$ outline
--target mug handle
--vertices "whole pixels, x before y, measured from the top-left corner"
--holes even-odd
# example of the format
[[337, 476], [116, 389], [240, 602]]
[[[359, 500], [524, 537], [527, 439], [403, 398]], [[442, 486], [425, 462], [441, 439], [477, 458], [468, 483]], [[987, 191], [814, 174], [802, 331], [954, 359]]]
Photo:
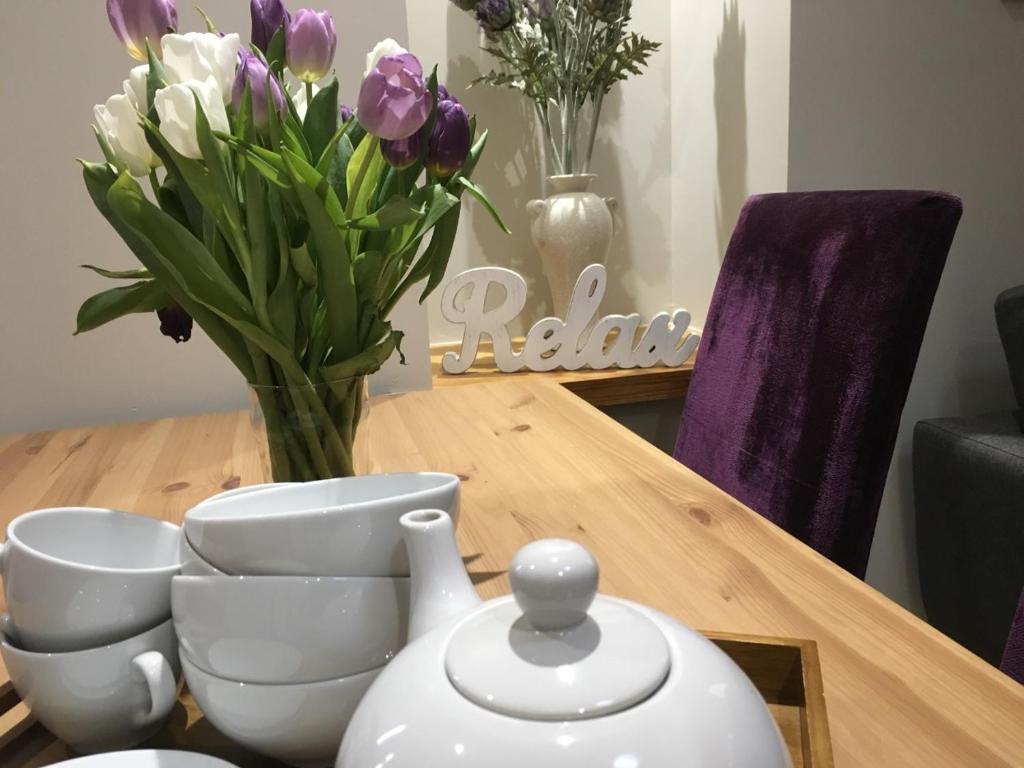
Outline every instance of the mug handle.
[[138, 726], [150, 725], [166, 717], [172, 709], [177, 698], [177, 687], [174, 674], [164, 656], [156, 651], [149, 651], [132, 658], [132, 666], [141, 672], [149, 691], [151, 704], [148, 712], [139, 713], [134, 717]]

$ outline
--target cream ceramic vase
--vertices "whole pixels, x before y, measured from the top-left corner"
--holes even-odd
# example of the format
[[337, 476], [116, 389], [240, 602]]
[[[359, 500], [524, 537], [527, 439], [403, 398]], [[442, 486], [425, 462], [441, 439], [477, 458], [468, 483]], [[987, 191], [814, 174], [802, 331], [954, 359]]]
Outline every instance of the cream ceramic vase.
[[588, 190], [596, 177], [592, 174], [549, 176], [552, 193], [547, 199], [529, 201], [527, 209], [532, 220], [531, 231], [534, 244], [542, 256], [545, 272], [551, 291], [554, 315], [561, 319], [565, 319], [574, 286], [583, 269], [593, 263], [605, 264], [614, 233], [614, 222], [612, 214], [617, 204], [615, 198], [602, 198]]

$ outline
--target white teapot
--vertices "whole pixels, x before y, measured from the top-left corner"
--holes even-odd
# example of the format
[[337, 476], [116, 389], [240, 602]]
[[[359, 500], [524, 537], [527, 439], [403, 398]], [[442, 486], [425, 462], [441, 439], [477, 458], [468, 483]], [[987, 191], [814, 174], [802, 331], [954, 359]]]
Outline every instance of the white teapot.
[[412, 512], [401, 518], [412, 570], [412, 612], [409, 643], [383, 671], [364, 698], [348, 727], [335, 768], [456, 768], [460, 766], [495, 768], [683, 768], [791, 768], [792, 764], [774, 720], [755, 687], [731, 659], [700, 634], [645, 606], [597, 594], [598, 566], [588, 551], [572, 541], [544, 540], [525, 546], [514, 558], [509, 573], [514, 596], [481, 603], [462, 565], [450, 520], [444, 512]]

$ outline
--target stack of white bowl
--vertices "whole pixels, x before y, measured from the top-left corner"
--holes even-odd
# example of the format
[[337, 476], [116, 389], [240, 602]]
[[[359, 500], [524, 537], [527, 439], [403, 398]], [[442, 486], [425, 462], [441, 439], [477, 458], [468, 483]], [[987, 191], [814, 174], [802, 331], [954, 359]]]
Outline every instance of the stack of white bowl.
[[177, 701], [180, 675], [176, 638], [170, 616], [171, 578], [179, 572], [181, 530], [170, 523], [108, 509], [61, 508], [34, 511], [17, 517], [8, 527], [6, 540], [0, 547], [0, 565], [8, 613], [0, 617], [0, 650], [15, 689], [39, 722], [78, 752], [89, 753], [135, 746], [160, 729]]
[[183, 574], [173, 579], [172, 605], [186, 681], [203, 714], [222, 733], [251, 750], [296, 766], [332, 766], [347, 724], [366, 690], [406, 641], [409, 605], [409, 564], [398, 519], [409, 510], [442, 509], [456, 519], [459, 507], [459, 478], [453, 475], [434, 473], [403, 473], [238, 489], [209, 499], [186, 513], [182, 543]]

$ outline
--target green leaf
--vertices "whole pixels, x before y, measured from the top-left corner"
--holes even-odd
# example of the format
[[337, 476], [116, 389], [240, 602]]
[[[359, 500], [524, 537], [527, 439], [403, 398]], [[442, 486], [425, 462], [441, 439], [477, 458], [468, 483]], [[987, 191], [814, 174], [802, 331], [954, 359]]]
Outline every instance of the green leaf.
[[96, 126], [93, 126], [93, 132], [104, 156], [106, 162], [116, 168], [121, 164], [110, 146], [106, 138], [99, 130]]
[[242, 230], [241, 213], [238, 202], [236, 181], [227, 164], [223, 145], [214, 136], [198, 94], [193, 93], [196, 110], [196, 125], [198, 144], [218, 198], [219, 206], [213, 210], [221, 212], [217, 219], [223, 230], [228, 229], [224, 233], [233, 247], [235, 254], [242, 262], [243, 269], [248, 275], [249, 269], [247, 262], [246, 245], [241, 234]]
[[348, 135], [343, 135], [339, 141], [336, 152], [333, 157], [326, 175], [329, 183], [334, 190], [342, 206], [346, 206], [348, 200], [347, 177], [347, 171], [355, 151], [354, 147]]
[[338, 106], [338, 96], [339, 86], [337, 78], [332, 78], [331, 82], [319, 90], [308, 106], [303, 125], [303, 132], [309, 145], [310, 157], [315, 164], [319, 164], [322, 155], [332, 139], [338, 130], [339, 115]]
[[298, 309], [296, 305], [296, 289], [295, 272], [289, 271], [279, 283], [269, 297], [268, 308], [270, 319], [278, 336], [290, 347], [294, 344], [298, 317]]
[[178, 173], [174, 172], [166, 175], [158, 195], [158, 202], [163, 210], [173, 216], [181, 223], [195, 233], [201, 231], [203, 216], [203, 208], [195, 196], [182, 179]]
[[283, 160], [277, 153], [265, 148], [222, 132], [215, 132], [215, 136], [229, 144], [232, 148], [244, 154], [246, 159], [254, 165], [266, 179], [282, 189], [290, 189], [291, 180]]
[[369, 251], [362, 254], [353, 261], [353, 267], [357, 293], [361, 301], [375, 305], [378, 299], [377, 294], [384, 259], [384, 255], [379, 251]]
[[163, 288], [155, 280], [147, 280], [126, 286], [109, 289], [91, 297], [82, 304], [78, 312], [76, 334], [87, 332], [128, 314], [153, 312], [165, 306], [171, 301]]
[[[346, 210], [351, 210], [351, 218], [358, 218], [367, 214], [373, 194], [382, 175], [389, 166], [379, 148], [379, 141], [372, 138], [361, 142], [356, 148], [347, 166], [347, 187], [349, 198]], [[361, 172], [365, 165], [365, 171], [360, 179]], [[351, 196], [355, 197], [354, 203]]]
[[274, 33], [269, 43], [266, 54], [267, 63], [280, 75], [283, 69], [285, 61], [285, 38], [284, 25]]
[[[454, 182], [461, 177], [471, 177], [486, 146], [489, 135], [489, 131], [485, 129], [480, 136], [473, 144], [463, 166], [453, 179]], [[475, 135], [476, 125], [475, 115], [471, 120], [471, 135]]]
[[[384, 325], [390, 332], [381, 342], [341, 362], [321, 368], [321, 375], [327, 383], [335, 382], [340, 384], [353, 377], [368, 375], [378, 371], [382, 365], [386, 362], [399, 344], [403, 336], [402, 332], [390, 331], [390, 325]], [[344, 397], [343, 393], [338, 393], [340, 397]]]
[[422, 204], [416, 205], [411, 199], [397, 196], [391, 198], [387, 203], [374, 213], [352, 220], [348, 224], [351, 228], [373, 231], [384, 231], [421, 221], [426, 215], [426, 206]]
[[453, 208], [442, 219], [435, 228], [431, 241], [424, 255], [426, 263], [430, 265], [430, 270], [427, 284], [419, 299], [421, 305], [441, 282], [447, 269], [458, 228], [461, 212], [461, 206]]
[[292, 266], [304, 283], [311, 287], [315, 287], [317, 283], [317, 268], [308, 251], [306, 245], [302, 245], [298, 247], [290, 249], [291, 263]]
[[[217, 311], [248, 318], [252, 316], [252, 308], [247, 299], [224, 272], [210, 253], [192, 233], [148, 200], [139, 185], [127, 174], [122, 174], [107, 193], [107, 201], [113, 213], [153, 246], [157, 254], [176, 278], [176, 282], [195, 300]], [[152, 264], [145, 265], [153, 271]]]
[[147, 116], [155, 125], [159, 125], [159, 117], [155, 107], [155, 93], [167, 85], [165, 72], [161, 63], [149, 45], [148, 40], [146, 44], [149, 69], [146, 82], [147, 100], [149, 107]]
[[323, 176], [301, 156], [286, 148], [281, 152], [292, 178], [293, 186], [304, 186], [314, 191], [323, 204], [325, 211], [335, 225], [342, 228], [347, 224], [344, 212], [335, 192]]
[[158, 256], [152, 246], [123, 220], [116, 216], [107, 201], [109, 191], [119, 177], [105, 164], [83, 163], [83, 176], [87, 190], [96, 207], [137, 257], [150, 271], [175, 302], [182, 306], [195, 320], [208, 336], [226, 355], [248, 381], [255, 381], [255, 375], [252, 360], [248, 353], [244, 342], [221, 318], [191, 298], [177, 281], [175, 275]]
[[104, 277], [112, 279], [132, 279], [136, 280], [143, 279], [147, 279], [152, 277], [148, 270], [144, 269], [124, 270], [111, 270], [88, 264], [82, 264], [82, 268], [91, 270], [96, 273]]
[[298, 170], [294, 168], [287, 153], [284, 157], [295, 182], [295, 187], [309, 223], [311, 240], [315, 249], [318, 272], [318, 287], [326, 303], [329, 332], [335, 355], [343, 359], [350, 357], [357, 351], [357, 313], [355, 285], [351, 261], [342, 232], [335, 224], [317, 193], [303, 182]]
[[504, 223], [493, 204], [488, 198], [482, 189], [467, 178], [463, 177], [458, 179], [458, 183], [463, 187], [474, 197], [483, 204], [496, 223], [505, 233], [510, 235], [511, 231]]

